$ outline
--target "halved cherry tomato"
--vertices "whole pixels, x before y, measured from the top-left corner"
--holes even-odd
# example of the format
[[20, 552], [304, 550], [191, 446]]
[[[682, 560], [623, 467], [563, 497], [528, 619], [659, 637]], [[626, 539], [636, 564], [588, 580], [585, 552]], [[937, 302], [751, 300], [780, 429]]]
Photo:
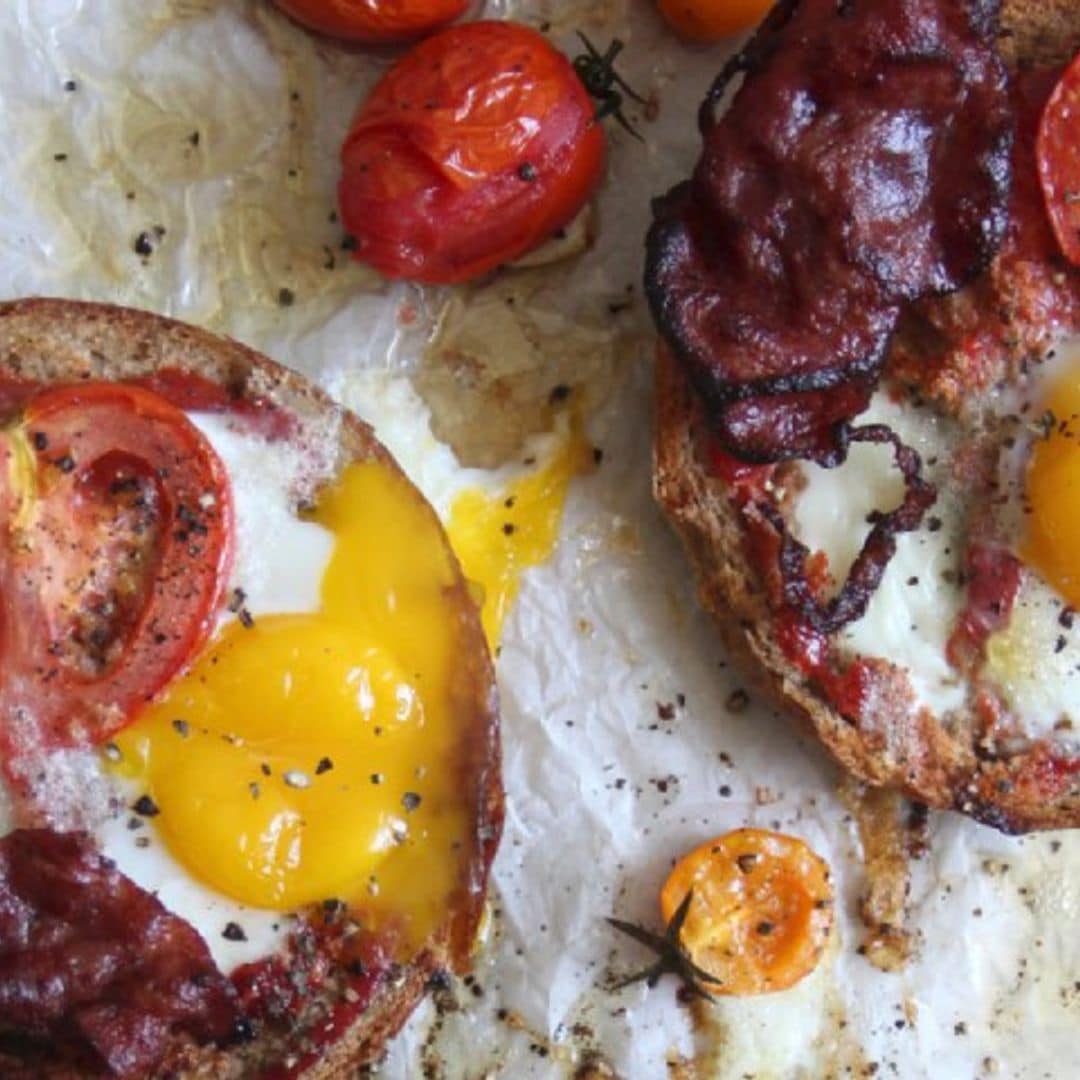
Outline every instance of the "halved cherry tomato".
[[756, 26], [773, 5], [773, 0], [657, 0], [659, 12], [680, 36], [692, 41], [703, 42], [714, 42]]
[[0, 434], [0, 466], [6, 465], [0, 537], [0, 748], [9, 777], [25, 780], [19, 763], [48, 748], [97, 744], [128, 723], [208, 638], [227, 583], [232, 553], [233, 514], [227, 474], [212, 448], [183, 412], [149, 390], [127, 385], [90, 382], [43, 389], [27, 401], [19, 418]]
[[408, 40], [436, 30], [451, 22], [468, 8], [470, 0], [275, 0], [278, 6], [298, 22], [313, 30], [346, 40], [369, 44]]
[[1080, 265], [1080, 53], [1062, 75], [1050, 95], [1042, 114], [1036, 144], [1038, 169], [1048, 216], [1062, 252], [1072, 265]]
[[659, 901], [666, 925], [692, 888], [693, 895], [681, 933], [681, 945], [696, 965], [715, 977], [703, 988], [719, 994], [750, 995], [785, 989], [795, 984], [817, 966], [833, 924], [832, 896], [827, 865], [802, 840], [771, 831], [747, 828], [733, 831], [692, 850], [678, 862], [663, 887]]
[[381, 78], [355, 118], [342, 150], [343, 174], [338, 188], [342, 220], [356, 242], [355, 255], [388, 276], [433, 283], [453, 283], [473, 278], [521, 255], [548, 238], [578, 212], [599, 182], [604, 160], [604, 136], [591, 101], [569, 61], [534, 30], [509, 22], [480, 21], [448, 29], [416, 45]]

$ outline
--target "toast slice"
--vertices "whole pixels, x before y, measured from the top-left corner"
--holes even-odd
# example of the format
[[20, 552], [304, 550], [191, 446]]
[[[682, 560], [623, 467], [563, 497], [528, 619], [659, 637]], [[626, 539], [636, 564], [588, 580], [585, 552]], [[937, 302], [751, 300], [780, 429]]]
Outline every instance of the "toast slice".
[[[468, 968], [485, 901], [488, 873], [501, 831], [503, 810], [496, 692], [492, 665], [474, 602], [451, 551], [455, 581], [447, 596], [456, 628], [456, 662], [450, 692], [464, 734], [460, 768], [471, 814], [469, 851], [462, 859], [459, 885], [437, 930], [407, 958], [394, 955], [358, 998], [356, 972], [308, 965], [302, 952], [311, 935], [294, 934], [283, 973], [292, 980], [293, 1008], [242, 1019], [242, 1037], [228, 1045], [196, 1045], [188, 1036], [172, 1036], [153, 1075], [225, 1078], [267, 1074], [274, 1070], [311, 1080], [342, 1076], [378, 1058], [434, 980]], [[340, 407], [309, 381], [238, 343], [154, 314], [100, 304], [48, 299], [28, 299], [0, 305], [0, 408], [11, 388], [25, 381], [48, 384], [141, 379], [166, 371], [196, 375], [226, 389], [233, 404], [268, 403], [294, 415], [303, 431], [313, 432], [332, 459], [331, 477], [352, 462], [376, 461], [401, 475], [399, 468], [365, 422]], [[95, 1068], [60, 1041], [30, 1040], [4, 1023], [4, 990], [0, 986], [0, 1072], [5, 1076], [57, 1077], [95, 1075]], [[358, 932], [338, 911], [317, 906], [301, 916], [300, 925], [326, 940]], [[413, 488], [435, 528], [441, 530], [434, 512]]]
[[[1019, 832], [1080, 825], [1080, 791], [1074, 749], [1059, 757], [1041, 740], [1000, 754], [987, 738], [986, 698], [970, 683], [964, 708], [941, 715], [916, 703], [903, 670], [879, 657], [855, 656], [841, 648], [832, 650], [824, 668], [798, 662], [785, 612], [776, 531], [760, 510], [761, 499], [777, 508], [802, 484], [800, 465], [771, 467], [763, 489], [748, 488], [738, 462], [719, 466], [706, 412], [677, 359], [661, 344], [657, 358], [653, 480], [655, 497], [680, 537], [695, 574], [701, 605], [712, 615], [728, 651], [779, 705], [805, 722], [843, 767], [864, 783], [898, 789], [913, 799], [937, 808], [958, 810], [1002, 830]], [[1025, 250], [1022, 259], [1000, 260], [960, 293], [925, 304], [913, 332], [902, 323], [885, 376], [893, 376], [892, 393], [905, 392], [894, 380], [907, 378], [910, 400], [927, 400], [979, 427], [972, 440], [986, 435], [986, 409], [964, 409], [976, 395], [934, 393], [942, 387], [957, 388], [943, 372], [959, 354], [959, 335], [969, 329], [971, 311], [1000, 310], [1030, 282], [1033, 267], [1071, 298], [1080, 298], [1080, 274], [1054, 264], [1037, 266], [1038, 257]], [[1003, 6], [1003, 53], [1018, 76], [1034, 66], [1063, 64], [1080, 46], [1080, 6], [1065, 0], [1044, 4], [1012, 0]], [[1013, 305], [1009, 334], [999, 336], [994, 380], [1017, 376], [1063, 327], [1043, 327]], [[912, 356], [922, 360], [931, 352], [949, 357], [935, 370], [939, 382], [912, 377]], [[847, 694], [857, 673], [862, 706], [854, 709]], [[992, 398], [996, 388], [990, 383], [980, 389], [979, 406]], [[921, 340], [902, 340], [906, 332]]]

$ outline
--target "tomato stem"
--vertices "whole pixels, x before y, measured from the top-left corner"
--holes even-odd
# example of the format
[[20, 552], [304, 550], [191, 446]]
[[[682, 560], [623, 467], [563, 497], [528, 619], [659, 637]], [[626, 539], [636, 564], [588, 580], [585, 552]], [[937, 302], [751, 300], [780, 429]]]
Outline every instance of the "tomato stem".
[[649, 988], [654, 988], [664, 974], [674, 974], [680, 979], [690, 993], [711, 1001], [714, 997], [700, 984], [704, 982], [718, 984], [718, 980], [692, 961], [681, 945], [681, 932], [692, 902], [693, 889], [689, 889], [661, 936], [632, 923], [612, 917], [606, 918], [608, 923], [655, 953], [658, 958], [652, 965], [614, 983], [609, 989], [616, 991], [639, 981], [644, 981]]
[[587, 52], [574, 58], [573, 66], [587, 92], [599, 102], [594, 118], [596, 123], [611, 115], [633, 137], [643, 142], [643, 138], [630, 124], [622, 113], [623, 93], [639, 104], [646, 104], [645, 99], [630, 87], [614, 68], [614, 62], [625, 45], [619, 38], [614, 38], [604, 53], [600, 53], [583, 32], [576, 31]]

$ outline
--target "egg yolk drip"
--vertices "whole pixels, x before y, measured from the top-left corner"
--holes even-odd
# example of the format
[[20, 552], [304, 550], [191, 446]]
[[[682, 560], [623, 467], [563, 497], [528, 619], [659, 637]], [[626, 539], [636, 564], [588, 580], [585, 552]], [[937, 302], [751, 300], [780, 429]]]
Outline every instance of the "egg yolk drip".
[[324, 492], [310, 517], [333, 533], [336, 543], [321, 585], [321, 606], [316, 614], [261, 616], [250, 626], [230, 623], [189, 671], [117, 738], [121, 770], [152, 800], [156, 828], [176, 858], [197, 878], [244, 904], [283, 911], [330, 898], [342, 900], [404, 926], [407, 939], [422, 941], [442, 920], [475, 842], [470, 794], [460, 775], [464, 736], [454, 714], [452, 678], [461, 622], [448, 596], [456, 581], [452, 558], [433, 513], [401, 476], [377, 463], [352, 465]]
[[498, 644], [503, 623], [519, 592], [522, 572], [545, 561], [550, 555], [557, 539], [566, 495], [571, 479], [591, 466], [593, 450], [576, 426], [555, 455], [542, 468], [519, 479], [495, 496], [475, 488], [460, 492], [452, 505], [447, 530], [466, 577], [482, 591], [482, 621], [489, 645], [493, 648]]
[[1026, 481], [1026, 493], [1029, 512], [1021, 553], [1025, 561], [1036, 569], [1071, 605], [1080, 606], [1080, 490], [1080, 371], [1074, 366], [1052, 386], [1045, 404], [1055, 422], [1046, 438], [1035, 444], [1029, 462]]

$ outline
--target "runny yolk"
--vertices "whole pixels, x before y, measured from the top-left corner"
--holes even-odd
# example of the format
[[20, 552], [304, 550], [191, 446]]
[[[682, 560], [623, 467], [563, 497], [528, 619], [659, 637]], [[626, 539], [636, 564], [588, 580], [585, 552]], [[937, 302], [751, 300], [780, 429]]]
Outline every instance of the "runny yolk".
[[377, 463], [353, 464], [321, 497], [311, 518], [332, 532], [336, 543], [321, 585], [321, 608], [316, 614], [259, 617], [251, 628], [230, 624], [188, 672], [116, 740], [124, 772], [154, 801], [156, 828], [178, 860], [195, 876], [223, 893], [252, 906], [281, 910], [334, 898], [405, 926], [406, 937], [419, 942], [442, 921], [473, 845], [474, 809], [461, 767], [467, 739], [452, 701], [461, 621], [446, 592], [456, 582], [451, 556], [433, 513], [401, 476]]
[[518, 594], [522, 573], [529, 567], [541, 564], [549, 557], [556, 542], [568, 487], [573, 477], [591, 467], [594, 450], [576, 427], [554, 455], [543, 467], [518, 479], [495, 497], [476, 488], [460, 492], [452, 505], [447, 530], [466, 577], [482, 590], [482, 621], [489, 645], [493, 650], [499, 642], [503, 623]]
[[1080, 606], [1080, 499], [1080, 371], [1073, 367], [1052, 386], [1045, 404], [1055, 420], [1050, 433], [1033, 448], [1027, 472], [1026, 491], [1029, 513], [1021, 553], [1025, 561], [1036, 569], [1072, 606]]

